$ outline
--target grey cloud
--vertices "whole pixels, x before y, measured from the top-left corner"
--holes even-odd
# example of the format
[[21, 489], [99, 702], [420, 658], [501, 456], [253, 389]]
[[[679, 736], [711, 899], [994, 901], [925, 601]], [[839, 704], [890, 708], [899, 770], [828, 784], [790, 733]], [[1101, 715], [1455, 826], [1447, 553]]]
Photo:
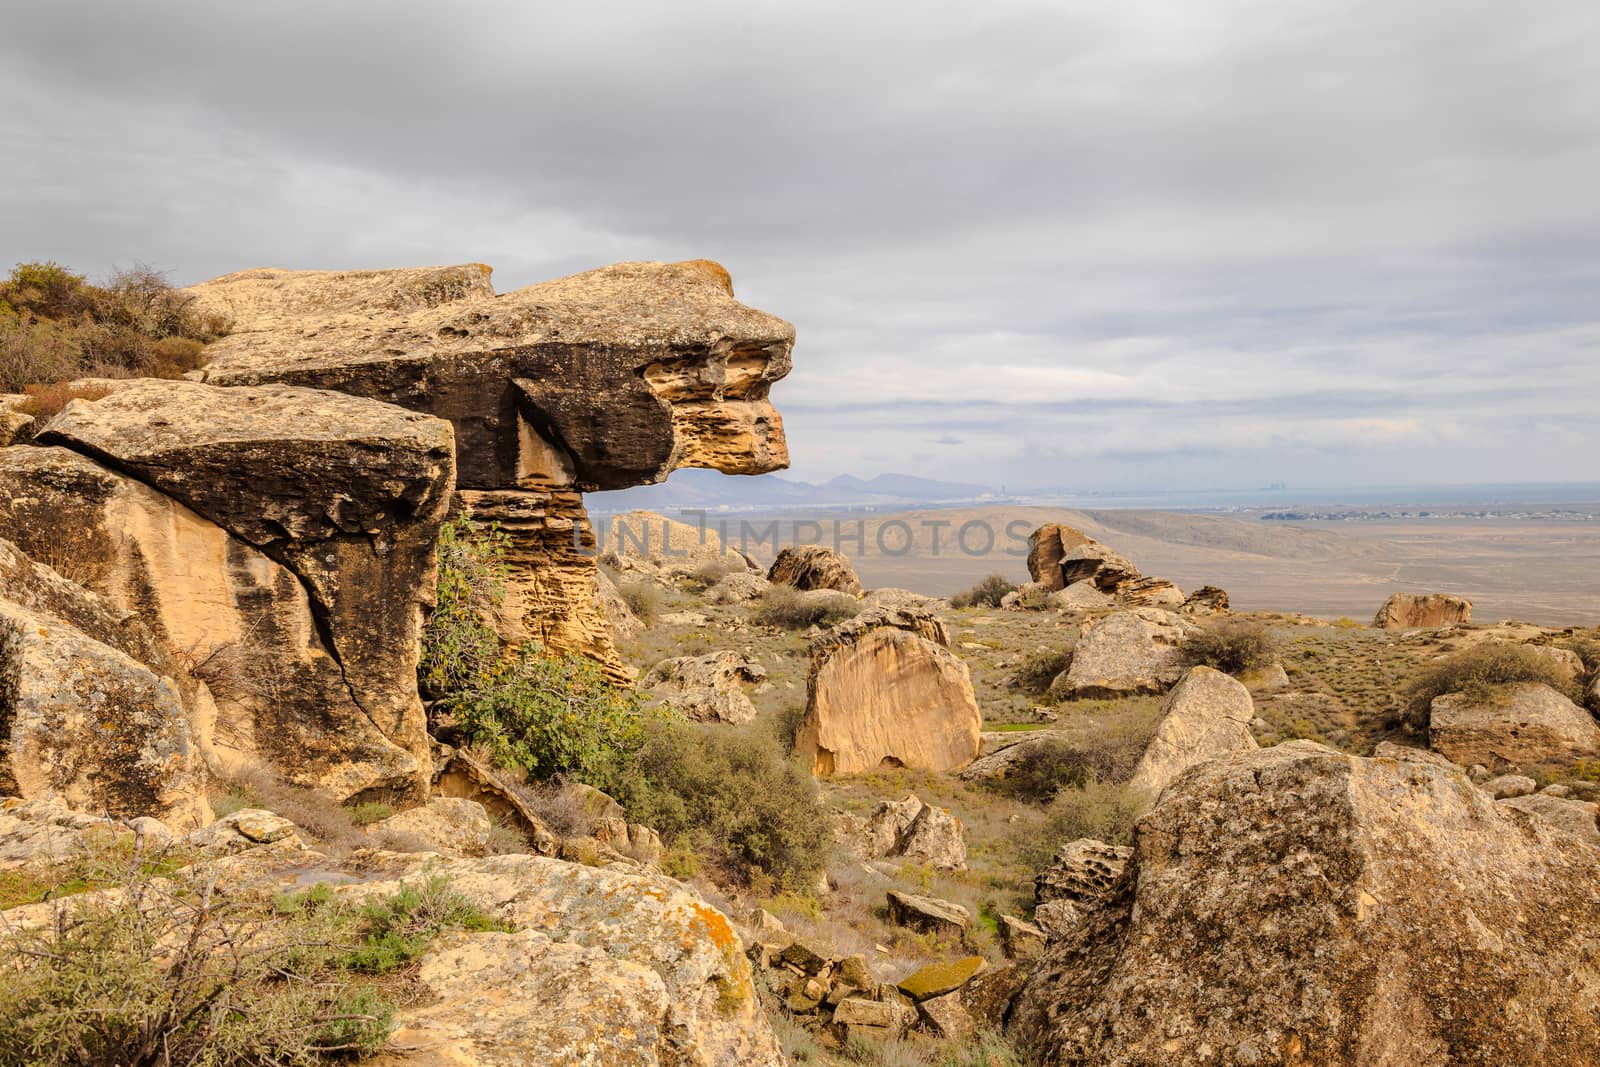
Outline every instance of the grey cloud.
[[[801, 333], [795, 375], [777, 389], [801, 477], [892, 469], [934, 437], [961, 435], [966, 477], [1020, 484], [1052, 478], [1054, 457], [1028, 445], [1073, 418], [1074, 457], [1104, 456], [1095, 478], [1156, 480], [1212, 469], [1249, 485], [1336, 463], [1358, 481], [1453, 477], [1474, 440], [1485, 441], [1486, 476], [1543, 468], [1600, 478], [1592, 431], [1575, 459], [1568, 432], [1516, 432], [1515, 425], [1575, 426], [1598, 385], [1593, 297], [1600, 279], [1600, 86], [1592, 76], [1600, 9], [1564, 3], [1199, 0], [1193, 4], [1004, 1], [993, 5], [481, 4], [452, 9], [408, 3], [209, 5], [63, 1], [9, 12], [0, 46], [2, 256], [57, 259], [94, 270], [143, 258], [187, 281], [248, 266], [366, 266], [487, 260], [503, 289], [615, 259], [713, 256], [731, 267], [743, 299], [794, 319]], [[1360, 443], [1359, 429], [1282, 444], [1287, 419], [1346, 427], [1411, 412], [1463, 436]]]

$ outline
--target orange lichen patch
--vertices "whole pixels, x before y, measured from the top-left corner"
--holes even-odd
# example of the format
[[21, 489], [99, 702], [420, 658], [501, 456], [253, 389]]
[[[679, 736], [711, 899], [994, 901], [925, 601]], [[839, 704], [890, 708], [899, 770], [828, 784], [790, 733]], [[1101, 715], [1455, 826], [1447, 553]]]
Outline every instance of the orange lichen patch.
[[696, 259], [672, 264], [676, 267], [684, 268], [704, 276], [720, 285], [730, 296], [735, 295], [730, 273], [720, 264], [714, 261], [706, 259]]

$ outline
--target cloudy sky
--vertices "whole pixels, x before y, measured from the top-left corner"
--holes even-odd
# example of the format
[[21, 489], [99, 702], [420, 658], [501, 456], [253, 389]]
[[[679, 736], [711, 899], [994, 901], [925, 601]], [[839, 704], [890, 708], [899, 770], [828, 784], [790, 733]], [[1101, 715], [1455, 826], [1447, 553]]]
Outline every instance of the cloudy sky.
[[1573, 0], [1147, 0], [897, 4], [646, 2], [164, 4], [54, 1], [7, 10], [0, 40], [0, 259], [53, 259], [93, 273], [142, 259], [184, 283], [251, 266], [370, 267], [488, 261], [502, 290], [620, 259], [718, 258], [732, 270], [741, 298], [797, 323], [796, 372], [776, 389], [799, 478], [894, 471], [996, 484], [1107, 488], [1600, 480], [1600, 5]]

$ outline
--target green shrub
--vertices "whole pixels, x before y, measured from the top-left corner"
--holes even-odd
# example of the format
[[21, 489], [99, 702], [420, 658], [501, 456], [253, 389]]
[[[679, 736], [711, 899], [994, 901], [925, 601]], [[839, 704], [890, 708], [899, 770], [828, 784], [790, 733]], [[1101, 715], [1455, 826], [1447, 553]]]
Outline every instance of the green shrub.
[[664, 594], [658, 585], [646, 580], [621, 583], [618, 587], [618, 591], [631, 612], [644, 623], [652, 622], [659, 615], [664, 602]]
[[1090, 778], [1081, 785], [1060, 790], [1046, 809], [1044, 825], [1029, 828], [1017, 842], [1018, 853], [1030, 869], [1041, 869], [1063, 844], [1082, 838], [1093, 838], [1113, 844], [1131, 844], [1134, 824], [1147, 808], [1141, 798], [1120, 784], [1109, 784]]
[[492, 674], [502, 657], [502, 642], [491, 621], [504, 601], [508, 568], [504, 557], [510, 539], [495, 526], [482, 526], [466, 511], [446, 521], [439, 533], [435, 607], [424, 628], [418, 679], [425, 694], [436, 698], [476, 686]]
[[1278, 658], [1279, 644], [1263, 624], [1245, 619], [1227, 618], [1206, 625], [1183, 641], [1181, 648], [1189, 664], [1206, 666], [1234, 675], [1270, 666]]
[[814, 780], [797, 761], [788, 758], [773, 732], [757, 723], [741, 728], [700, 725], [665, 719], [650, 722], [643, 746], [633, 760], [616, 768], [612, 777], [601, 786], [624, 806], [630, 819], [656, 828], [672, 853], [688, 848], [716, 866], [729, 879], [746, 882], [758, 871], [790, 889], [809, 889], [825, 861], [833, 836]]
[[[305, 1067], [378, 1051], [391, 1029], [392, 1007], [379, 987], [353, 980], [347, 960], [365, 947], [378, 925], [336, 902], [325, 887], [316, 892], [318, 904], [273, 908], [247, 893], [217, 893], [215, 876], [189, 871], [158, 878], [149, 875], [147, 857], [109, 878], [114, 891], [94, 898], [69, 897], [57, 901], [53, 920], [36, 929], [8, 931], [0, 955], [0, 1062], [54, 1067], [272, 1064]], [[433, 899], [445, 896], [443, 887], [428, 887]], [[431, 917], [428, 929], [435, 933], [445, 925]]]
[[379, 801], [366, 801], [354, 805], [349, 809], [351, 821], [354, 826], [364, 827], [391, 817], [395, 813], [393, 808], [390, 804]]
[[1493, 700], [1499, 687], [1516, 683], [1543, 683], [1580, 702], [1583, 695], [1555, 662], [1529, 646], [1502, 642], [1486, 642], [1450, 655], [1428, 667], [1413, 680], [1407, 695], [1407, 721], [1416, 728], [1426, 729], [1433, 700], [1442, 695], [1459, 692], [1475, 703]]
[[859, 614], [861, 609], [860, 602], [847, 594], [834, 591], [820, 591], [802, 592], [788, 585], [774, 584], [762, 596], [755, 606], [753, 617], [758, 624], [787, 629], [804, 629], [814, 626], [830, 626]]
[[1046, 693], [1055, 679], [1070, 668], [1072, 661], [1072, 649], [1036, 651], [1025, 658], [1013, 676], [1012, 684], [1030, 695], [1039, 696]]
[[454, 720], [452, 728], [502, 766], [522, 769], [537, 780], [565, 774], [590, 783], [607, 774], [612, 763], [629, 759], [643, 742], [646, 711], [641, 696], [612, 684], [596, 663], [581, 656], [547, 654], [532, 644], [506, 660], [474, 687], [445, 697], [439, 708]]
[[951, 599], [951, 605], [955, 608], [984, 607], [999, 607], [1004, 597], [1018, 587], [1000, 574], [992, 574], [985, 577], [970, 589], [956, 594]]
[[80, 376], [83, 363], [82, 348], [70, 330], [50, 321], [39, 321], [26, 311], [20, 316], [0, 317], [0, 392], [17, 393], [34, 383], [51, 383]]

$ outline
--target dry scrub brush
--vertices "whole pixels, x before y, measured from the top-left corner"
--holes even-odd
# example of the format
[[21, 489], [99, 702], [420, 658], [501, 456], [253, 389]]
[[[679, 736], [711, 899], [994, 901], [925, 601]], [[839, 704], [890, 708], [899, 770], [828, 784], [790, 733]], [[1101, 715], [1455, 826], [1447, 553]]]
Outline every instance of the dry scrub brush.
[[1553, 659], [1530, 646], [1498, 642], [1487, 642], [1449, 655], [1424, 670], [1413, 682], [1408, 693], [1407, 719], [1417, 729], [1427, 729], [1432, 701], [1441, 695], [1460, 692], [1475, 703], [1493, 701], [1503, 686], [1518, 683], [1540, 683], [1548, 686], [1581, 703], [1582, 691]]

